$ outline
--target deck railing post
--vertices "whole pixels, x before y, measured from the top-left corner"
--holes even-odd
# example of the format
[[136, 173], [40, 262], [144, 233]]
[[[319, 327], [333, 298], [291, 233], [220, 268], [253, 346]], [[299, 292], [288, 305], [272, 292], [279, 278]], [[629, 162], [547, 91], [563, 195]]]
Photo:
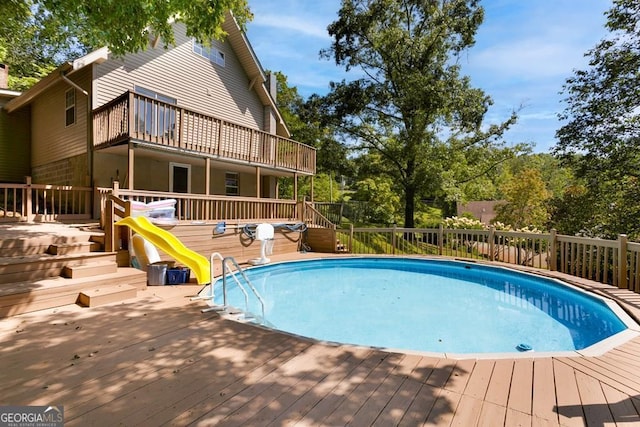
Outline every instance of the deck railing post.
[[495, 250], [495, 226], [490, 226], [489, 229], [489, 238], [488, 236], [489, 242], [488, 241], [489, 247], [489, 260], [494, 262], [495, 258], [494, 252]]
[[139, 131], [137, 128], [135, 121], [135, 117], [137, 112], [136, 109], [135, 97], [133, 92], [129, 91], [128, 93], [127, 110], [128, 115], [127, 119], [127, 123], [128, 135], [130, 136]]
[[443, 224], [439, 224], [438, 235], [438, 251], [439, 255], [443, 255], [444, 251], [443, 249], [444, 245], [444, 229]]
[[105, 252], [114, 252], [115, 245], [114, 232], [114, 201], [108, 198], [105, 204], [104, 215], [104, 221], [105, 243], [104, 241], [105, 248]]
[[549, 259], [547, 264], [549, 269], [552, 271], [557, 271], [557, 233], [556, 229], [551, 229], [549, 237]]
[[392, 254], [395, 254], [396, 252], [396, 238], [397, 226], [395, 223], [392, 229], [392, 236], [391, 240], [392, 250]]
[[353, 253], [353, 248], [354, 232], [354, 228], [353, 224], [349, 224], [349, 229], [350, 227], [349, 234], [349, 242], [348, 249], [350, 253]]
[[119, 198], [119, 181], [115, 180], [117, 181], [113, 181], [112, 185], [113, 185], [112, 191], [112, 195]]
[[32, 185], [32, 177], [27, 175], [26, 180], [26, 187], [23, 199], [23, 203], [24, 215], [26, 216], [27, 222], [34, 222], [33, 203], [33, 197], [31, 185]]
[[627, 264], [628, 260], [627, 251], [627, 247], [628, 239], [626, 234], [620, 234], [618, 240], [619, 244], [618, 253], [618, 288], [624, 289], [628, 289], [627, 270]]

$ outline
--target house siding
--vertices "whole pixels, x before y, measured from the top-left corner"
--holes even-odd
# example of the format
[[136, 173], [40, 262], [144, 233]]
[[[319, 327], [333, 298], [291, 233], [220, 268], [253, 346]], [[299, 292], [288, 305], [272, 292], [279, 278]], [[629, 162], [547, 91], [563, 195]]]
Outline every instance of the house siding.
[[25, 176], [30, 175], [30, 109], [27, 107], [13, 113], [9, 114], [2, 108], [7, 100], [0, 96], [0, 182], [22, 183], [25, 182]]
[[[88, 97], [76, 89], [75, 98], [75, 110], [76, 116], [75, 123], [69, 126], [65, 126], [65, 93], [73, 87], [65, 81], [60, 81], [44, 94], [36, 98], [31, 105], [31, 132], [32, 142], [31, 165], [34, 172], [34, 181], [39, 177], [52, 175], [44, 171], [58, 167], [65, 166], [67, 170], [59, 175], [72, 178], [60, 178], [46, 183], [51, 184], [85, 185], [87, 173], [86, 168], [87, 136], [87, 107]], [[90, 88], [91, 69], [87, 68], [79, 71], [69, 76], [70, 80], [86, 90]], [[85, 171], [78, 172], [78, 162], [85, 165]], [[72, 182], [64, 182], [68, 179]]]
[[[137, 156], [135, 160], [135, 189], [139, 190], [168, 192], [169, 186], [169, 161]], [[94, 164], [95, 185], [99, 187], [111, 187], [114, 180], [119, 180], [121, 188], [128, 188], [127, 165], [127, 160], [126, 156], [96, 152]], [[210, 195], [225, 195], [225, 172], [237, 171], [239, 174], [240, 196], [247, 197], [256, 197], [256, 174], [236, 170], [231, 167], [219, 166], [211, 166], [210, 173]], [[191, 164], [191, 192], [195, 194], [205, 194], [205, 167], [195, 164]], [[263, 176], [261, 189], [264, 196], [275, 197], [276, 179], [270, 176]], [[171, 161], [181, 161], [177, 158]]]
[[166, 51], [160, 42], [156, 48], [150, 47], [142, 52], [127, 55], [122, 58], [111, 58], [103, 63], [95, 66], [94, 95], [94, 108], [106, 103], [137, 85], [177, 99], [179, 106], [245, 126], [265, 130], [265, 109], [254, 90], [249, 89], [250, 81], [229, 43], [214, 40], [211, 45], [225, 54], [225, 67], [215, 64], [192, 51], [192, 39], [186, 36], [183, 24], [176, 24], [175, 31], [176, 45]]

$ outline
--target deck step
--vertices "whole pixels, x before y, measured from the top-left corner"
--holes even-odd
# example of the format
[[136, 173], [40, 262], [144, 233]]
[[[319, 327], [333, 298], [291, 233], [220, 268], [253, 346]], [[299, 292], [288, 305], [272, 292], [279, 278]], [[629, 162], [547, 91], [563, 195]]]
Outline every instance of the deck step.
[[77, 243], [85, 243], [89, 241], [102, 245], [100, 242], [101, 236], [97, 235], [80, 235], [68, 236], [46, 235], [30, 235], [25, 233], [23, 237], [8, 237], [4, 236], [0, 241], [0, 257], [11, 257], [40, 254], [44, 254], [48, 252], [51, 245], [67, 245]]
[[135, 287], [140, 290], [146, 289], [147, 279], [145, 272], [132, 268], [118, 268], [116, 273], [73, 279], [59, 277], [39, 280], [4, 284], [0, 284], [0, 318], [4, 317], [77, 303], [79, 292], [90, 289], [105, 288], [110, 286], [127, 285]]
[[115, 263], [116, 257], [116, 253], [104, 252], [91, 252], [87, 253], [60, 255], [38, 254], [15, 257], [0, 257], [0, 285], [8, 283], [13, 283], [38, 280], [57, 277], [61, 275], [64, 267], [72, 265], [89, 265], [95, 263], [101, 264], [106, 263]]
[[123, 285], [100, 287], [81, 291], [78, 297], [78, 304], [85, 307], [93, 307], [126, 300], [136, 297], [138, 289], [136, 287], [126, 284], [121, 284]]
[[66, 244], [53, 244], [48, 247], [47, 253], [54, 255], [60, 255], [75, 254], [95, 252], [99, 251], [101, 247], [100, 243], [88, 241], [86, 242], [78, 242]]
[[101, 275], [114, 273], [118, 271], [118, 266], [116, 262], [103, 262], [97, 263], [69, 265], [63, 267], [61, 275], [64, 277], [73, 279], [91, 277]]

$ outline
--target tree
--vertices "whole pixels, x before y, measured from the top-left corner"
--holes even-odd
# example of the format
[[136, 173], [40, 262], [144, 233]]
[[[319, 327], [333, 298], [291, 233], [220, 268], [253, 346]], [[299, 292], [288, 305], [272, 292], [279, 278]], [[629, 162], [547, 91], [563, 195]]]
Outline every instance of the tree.
[[[316, 160], [317, 174], [314, 183], [314, 200], [319, 201], [329, 201], [338, 199], [338, 184], [330, 182], [337, 176], [354, 174], [352, 163], [347, 157], [348, 150], [344, 145], [335, 140], [332, 128], [322, 123], [322, 115], [316, 108], [314, 101], [305, 101], [299, 94], [296, 87], [288, 84], [287, 78], [282, 72], [273, 72], [276, 77], [277, 85], [277, 92], [276, 103], [291, 134], [291, 138], [316, 148], [317, 152]], [[286, 198], [293, 198], [293, 178], [280, 178], [280, 196]], [[310, 182], [304, 181], [298, 187], [298, 198], [311, 195]]]
[[324, 121], [322, 112], [318, 108], [318, 104], [314, 95], [307, 102], [299, 95], [296, 87], [288, 84], [287, 77], [280, 72], [275, 72], [278, 86], [277, 91], [277, 104], [290, 131], [292, 139], [299, 141], [316, 148], [317, 152], [316, 164], [318, 173], [325, 173], [331, 175], [353, 175], [353, 166], [347, 157], [348, 153], [347, 147], [336, 140], [333, 127]]
[[[332, 41], [331, 47], [320, 53], [348, 70], [357, 69], [363, 76], [350, 82], [331, 83], [331, 91], [324, 100], [326, 110], [336, 121], [338, 128], [357, 149], [380, 154], [384, 162], [384, 173], [401, 187], [404, 201], [404, 227], [413, 227], [416, 202], [422, 196], [437, 193], [442, 187], [443, 174], [457, 156], [498, 145], [504, 132], [516, 119], [515, 114], [502, 124], [483, 127], [483, 118], [492, 101], [482, 90], [472, 88], [468, 77], [462, 77], [457, 59], [462, 52], [474, 44], [475, 33], [484, 16], [478, 0], [444, 0], [440, 1], [406, 0], [343, 0], [336, 20], [328, 28]], [[511, 151], [502, 151], [498, 162], [511, 155]]]
[[[120, 55], [145, 49], [152, 38], [159, 37], [166, 48], [175, 42], [172, 22], [183, 22], [187, 28], [187, 34], [205, 43], [224, 35], [222, 28], [226, 12], [230, 10], [242, 27], [252, 17], [246, 0], [26, 0], [5, 0], [0, 3], [0, 16], [4, 17], [0, 31], [0, 50], [6, 50], [5, 58], [15, 76], [37, 78], [60, 62], [75, 58], [95, 48], [108, 46], [112, 53]], [[17, 89], [23, 89], [30, 81], [16, 82]]]
[[592, 210], [590, 217], [606, 221], [598, 226], [610, 233], [623, 233], [638, 234], [640, 230], [640, 217], [623, 212], [629, 208], [640, 205], [639, 193], [635, 190], [640, 173], [640, 118], [638, 108], [640, 104], [640, 49], [640, 3], [634, 0], [614, 0], [612, 8], [605, 14], [610, 35], [585, 54], [589, 59], [589, 69], [576, 71], [573, 76], [567, 79], [563, 91], [566, 96], [567, 107], [558, 117], [566, 123], [557, 132], [558, 143], [554, 148], [554, 153], [575, 170], [577, 177], [582, 179], [588, 192], [587, 198], [598, 202], [590, 206]]
[[512, 179], [506, 182], [501, 190], [506, 203], [496, 206], [496, 216], [495, 221], [510, 225], [515, 229], [531, 226], [541, 229], [546, 228], [549, 217], [546, 202], [549, 197], [549, 193], [546, 189], [545, 184], [542, 178], [540, 171], [536, 169], [525, 169], [515, 175]]
[[355, 192], [351, 196], [353, 200], [367, 202], [364, 208], [363, 218], [366, 223], [371, 224], [381, 224], [388, 225], [396, 223], [395, 214], [400, 206], [400, 198], [392, 188], [392, 184], [388, 178], [382, 177], [372, 177], [357, 182], [354, 187]]

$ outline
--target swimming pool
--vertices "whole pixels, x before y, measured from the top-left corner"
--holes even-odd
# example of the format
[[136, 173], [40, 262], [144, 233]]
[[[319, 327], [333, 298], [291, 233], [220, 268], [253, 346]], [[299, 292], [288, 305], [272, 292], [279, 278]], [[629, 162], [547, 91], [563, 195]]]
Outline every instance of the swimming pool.
[[[386, 257], [366, 258], [333, 258], [281, 263], [247, 269], [246, 274], [265, 301], [264, 324], [272, 328], [319, 340], [392, 349], [450, 353], [489, 353], [533, 350], [539, 352], [581, 350], [628, 328], [603, 300], [554, 280], [502, 268], [457, 261]], [[233, 280], [227, 280], [228, 304], [256, 315], [262, 314], [258, 299], [251, 297], [246, 308], [245, 297]], [[217, 304], [222, 304], [222, 280], [214, 284]]]

